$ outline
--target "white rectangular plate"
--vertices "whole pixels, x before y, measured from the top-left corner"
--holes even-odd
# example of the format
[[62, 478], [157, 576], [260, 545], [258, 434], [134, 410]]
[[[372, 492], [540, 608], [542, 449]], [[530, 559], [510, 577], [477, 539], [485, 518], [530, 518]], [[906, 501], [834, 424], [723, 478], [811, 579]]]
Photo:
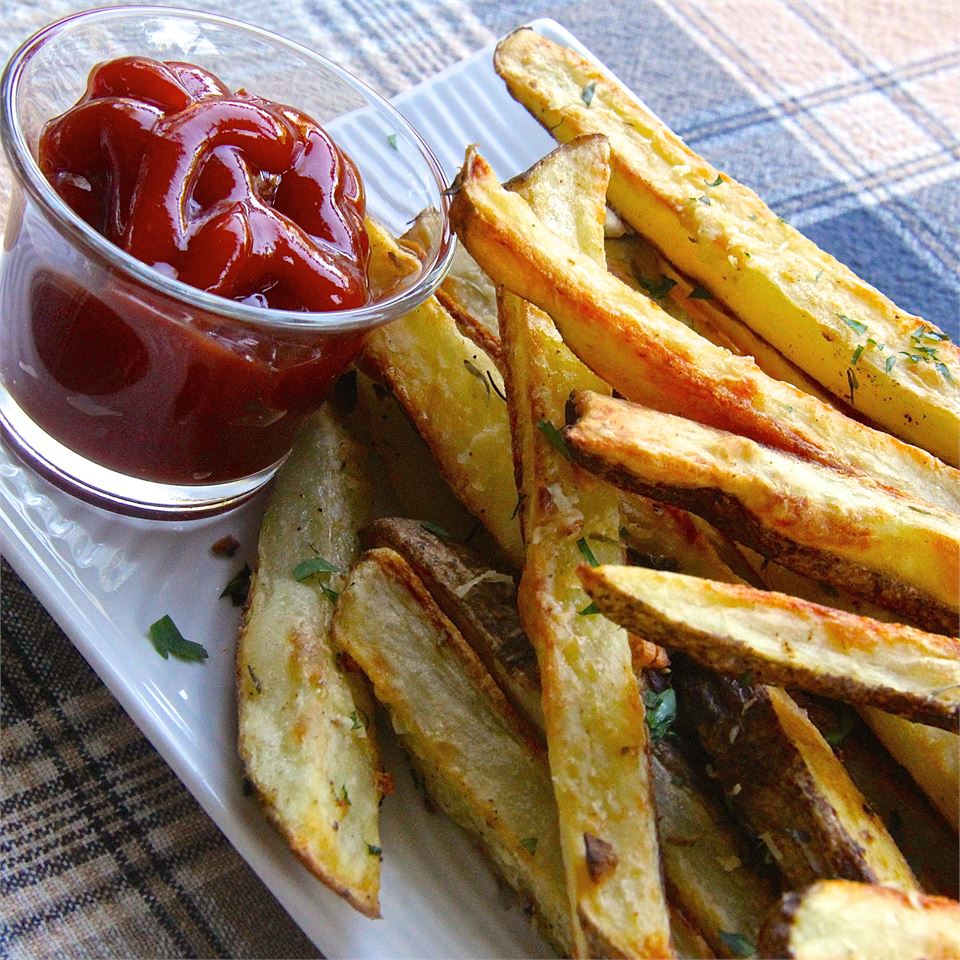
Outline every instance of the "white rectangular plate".
[[[141, 729], [227, 837], [326, 957], [524, 957], [552, 955], [511, 896], [505, 896], [473, 847], [442, 815], [427, 813], [396, 750], [387, 750], [386, 762], [395, 775], [397, 791], [383, 806], [382, 843], [384, 853], [381, 921], [362, 918], [309, 874], [265, 821], [254, 799], [243, 794], [243, 776], [236, 749], [236, 712], [233, 671], [238, 612], [218, 594], [243, 561], [254, 561], [264, 495], [227, 516], [188, 523], [147, 522], [112, 515], [63, 494], [27, 469], [0, 444], [0, 546], [9, 561]], [[502, 179], [525, 169], [555, 146], [552, 140], [509, 95], [492, 68], [493, 45], [396, 98], [395, 103], [431, 145], [449, 178], [460, 168], [467, 144], [477, 143]], [[147, 626], [168, 612], [186, 636], [203, 643], [211, 656], [202, 664], [160, 659], [146, 637]], [[550, 20], [539, 20], [534, 28], [554, 40], [587, 52], [566, 30]], [[237, 538], [242, 548], [232, 561], [213, 556], [209, 546], [228, 533]]]

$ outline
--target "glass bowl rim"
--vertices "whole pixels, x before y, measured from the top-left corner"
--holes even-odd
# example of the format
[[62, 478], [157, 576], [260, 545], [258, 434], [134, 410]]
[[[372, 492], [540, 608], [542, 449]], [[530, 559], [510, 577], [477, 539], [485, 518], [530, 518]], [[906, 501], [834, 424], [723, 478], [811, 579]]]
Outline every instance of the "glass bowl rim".
[[[449, 221], [450, 199], [441, 165], [416, 128], [378, 92], [343, 67], [307, 47], [271, 31], [235, 19], [184, 8], [148, 5], [115, 5], [70, 13], [35, 32], [13, 53], [0, 78], [0, 138], [16, 178], [58, 229], [65, 230], [73, 241], [142, 284], [193, 309], [236, 320], [258, 328], [307, 332], [355, 332], [373, 328], [409, 312], [430, 297], [441, 284], [456, 250], [456, 240]], [[35, 51], [57, 34], [70, 28], [77, 21], [125, 19], [144, 16], [177, 18], [205, 22], [254, 35], [273, 44], [284, 46], [337, 76], [371, 105], [382, 110], [413, 140], [438, 189], [441, 229], [435, 255], [413, 284], [388, 297], [352, 309], [321, 312], [292, 311], [257, 307], [212, 294], [167, 276], [118, 247], [87, 224], [61, 198], [43, 174], [28, 145], [15, 105], [23, 70]]]

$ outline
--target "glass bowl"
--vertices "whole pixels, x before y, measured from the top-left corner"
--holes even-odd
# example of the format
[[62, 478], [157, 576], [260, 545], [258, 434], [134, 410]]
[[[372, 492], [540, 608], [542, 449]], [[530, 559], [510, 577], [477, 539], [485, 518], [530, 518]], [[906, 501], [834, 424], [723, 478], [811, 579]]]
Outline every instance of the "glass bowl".
[[[442, 169], [421, 136], [388, 102], [342, 67], [298, 44], [258, 28], [218, 16], [171, 8], [124, 6], [72, 14], [38, 32], [15, 52], [1, 79], [0, 132], [15, 178], [0, 269], [0, 425], [9, 444], [32, 466], [62, 488], [109, 509], [149, 517], [180, 518], [222, 511], [247, 499], [271, 477], [291, 447], [297, 429], [360, 349], [365, 332], [409, 312], [433, 293], [442, 280], [454, 251]], [[228, 85], [302, 110], [321, 124], [358, 167], [365, 188], [368, 214], [398, 237], [422, 210], [433, 208], [437, 225], [429, 238], [418, 237], [419, 269], [360, 308], [310, 313], [268, 309], [226, 299], [188, 286], [132, 257], [90, 227], [66, 205], [41, 172], [36, 157], [43, 124], [70, 108], [84, 91], [89, 70], [98, 62], [131, 55], [198, 64]]]

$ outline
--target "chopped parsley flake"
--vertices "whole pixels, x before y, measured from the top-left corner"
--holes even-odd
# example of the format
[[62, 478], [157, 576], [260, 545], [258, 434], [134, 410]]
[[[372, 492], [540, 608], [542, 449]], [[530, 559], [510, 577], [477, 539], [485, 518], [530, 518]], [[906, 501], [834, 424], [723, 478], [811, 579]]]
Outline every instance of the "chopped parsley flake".
[[243, 606], [248, 596], [251, 578], [251, 570], [248, 564], [244, 563], [242, 569], [228, 582], [218, 598], [229, 598], [235, 607]]
[[851, 365], [856, 365], [860, 359], [864, 351], [865, 347], [863, 344], [857, 346], [852, 355], [851, 360]]
[[859, 387], [859, 383], [852, 368], [848, 368], [846, 373], [850, 395], [849, 400], [852, 405], [854, 401], [855, 390]]
[[368, 719], [364, 711], [358, 708], [353, 711], [348, 715], [352, 723], [351, 730], [366, 729], [368, 725]]
[[757, 949], [750, 939], [743, 935], [738, 933], [719, 930], [718, 934], [721, 941], [735, 958], [748, 958], [756, 955]]
[[209, 655], [203, 645], [186, 639], [177, 627], [169, 615], [165, 615], [149, 627], [149, 637], [155, 649], [164, 659], [168, 659], [171, 654], [176, 658], [187, 661], [201, 661], [207, 659]]
[[892, 355], [887, 358], [885, 365], [885, 369], [886, 373], [890, 373], [892, 370], [896, 362], [896, 355]]
[[649, 689], [645, 690], [643, 694], [643, 701], [646, 708], [646, 720], [653, 742], [656, 743], [663, 739], [669, 732], [676, 718], [676, 692], [669, 687], [658, 693]]
[[545, 436], [550, 444], [554, 449], [568, 460], [572, 462], [573, 458], [567, 445], [562, 435], [553, 423], [547, 420], [542, 420], [538, 422], [538, 427]]
[[642, 277], [637, 277], [641, 286], [652, 299], [656, 300], [660, 300], [667, 296], [676, 284], [671, 278], [661, 275], [660, 279], [656, 281], [648, 280]]
[[581, 99], [585, 105], [589, 107], [593, 101], [597, 84], [597, 80], [592, 80], [585, 85], [581, 91]]
[[520, 843], [531, 855], [535, 854], [538, 843], [538, 838], [536, 836], [521, 838]]
[[386, 139], [389, 145], [394, 151], [398, 151], [397, 140], [397, 133], [392, 133], [387, 135]]
[[938, 371], [949, 383], [953, 384], [954, 380], [949, 370], [944, 363], [940, 361], [936, 361], [935, 366]]
[[451, 536], [449, 532], [441, 526], [437, 524], [427, 521], [421, 522], [421, 527], [426, 531], [443, 540], [450, 540]]
[[328, 573], [341, 572], [339, 568], [324, 558], [317, 556], [299, 562], [293, 569], [293, 576], [297, 581], [302, 582], [316, 576]]
[[599, 563], [589, 544], [585, 538], [580, 538], [576, 544], [585, 561], [592, 567], [598, 567]]
[[694, 300], [704, 300], [706, 301], [713, 300], [712, 294], [705, 288], [701, 285], [697, 284], [691, 291], [688, 296], [689, 299]]
[[332, 605], [336, 604], [339, 598], [339, 592], [322, 583], [319, 585], [322, 592], [325, 597]]
[[382, 849], [380, 846], [367, 843], [366, 844], [369, 855], [373, 856], [382, 857]]
[[838, 318], [841, 320], [853, 330], [857, 333], [862, 335], [867, 332], [867, 326], [861, 322], [842, 314], [838, 314]]
[[577, 612], [579, 616], [591, 616], [599, 614], [600, 610], [594, 601]]
[[707, 187], [717, 187], [725, 182], [722, 175], [718, 175], [716, 179], [712, 182], [705, 182]]
[[824, 735], [824, 739], [833, 747], [840, 746], [854, 728], [856, 720], [855, 714], [849, 710], [845, 710], [841, 715], [838, 721], [838, 725], [835, 730], [827, 731]]

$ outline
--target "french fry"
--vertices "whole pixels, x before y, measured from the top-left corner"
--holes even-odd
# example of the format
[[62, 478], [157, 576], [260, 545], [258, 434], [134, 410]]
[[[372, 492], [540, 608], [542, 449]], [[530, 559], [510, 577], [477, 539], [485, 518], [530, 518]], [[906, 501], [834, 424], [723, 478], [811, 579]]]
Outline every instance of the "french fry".
[[954, 733], [918, 725], [875, 708], [863, 709], [864, 719], [891, 754], [911, 775], [956, 831], [960, 828], [960, 789], [960, 736]]
[[790, 887], [798, 887], [822, 878], [838, 877], [880, 883], [892, 883], [913, 891], [917, 886], [911, 870], [878, 816], [868, 807], [822, 735], [787, 693], [777, 687], [746, 685], [684, 663], [683, 669], [674, 672], [680, 712], [694, 726], [728, 802], [748, 829], [762, 841]]
[[383, 465], [391, 486], [407, 516], [416, 520], [429, 522], [447, 531], [455, 539], [463, 539], [477, 528], [477, 520], [463, 507], [437, 469], [431, 452], [394, 396], [362, 373], [357, 374], [357, 402], [373, 447]]
[[625, 220], [671, 257], [678, 267], [726, 303], [748, 325], [829, 390], [896, 435], [953, 464], [958, 464], [960, 352], [938, 328], [902, 310], [770, 211], [755, 193], [718, 171], [690, 149], [628, 91], [589, 60], [527, 29], [520, 29], [499, 43], [493, 62], [514, 96], [562, 142], [584, 134], [604, 134], [610, 138], [612, 169], [609, 200]]
[[846, 704], [809, 695], [794, 690], [790, 693], [828, 742], [869, 805], [883, 821], [906, 859], [924, 892], [957, 899], [960, 887], [957, 869], [957, 839], [954, 832], [906, 771], [890, 755], [855, 710]]
[[900, 494], [866, 477], [849, 475], [760, 445], [749, 439], [598, 394], [582, 392], [574, 398], [576, 423], [565, 430], [566, 442], [576, 458], [603, 478], [638, 493], [655, 496], [698, 513], [727, 534], [802, 573], [838, 585], [891, 609], [932, 631], [949, 633], [958, 630], [958, 583], [960, 579], [960, 517], [930, 503]]
[[679, 649], [703, 665], [734, 678], [750, 671], [757, 681], [801, 689], [853, 703], [872, 705], [915, 721], [951, 730], [960, 718], [960, 641], [900, 624], [891, 624], [846, 613], [780, 593], [637, 567], [592, 567], [581, 565], [579, 578], [602, 613], [617, 623], [652, 640]]
[[367, 339], [357, 365], [392, 391], [429, 447], [440, 472], [462, 502], [485, 526], [515, 567], [522, 564], [523, 551], [516, 511], [517, 495], [508, 451], [510, 442], [501, 375], [490, 358], [457, 330], [452, 318], [434, 297], [402, 318], [373, 332]]
[[[537, 653], [552, 781], [558, 809], [561, 842], [577, 956], [663, 957], [671, 955], [669, 919], [662, 885], [644, 713], [626, 632], [605, 620], [582, 613], [587, 604], [574, 572], [583, 555], [623, 555], [619, 540], [619, 497], [614, 490], [579, 473], [557, 448], [556, 434], [569, 390], [581, 385], [604, 390], [604, 385], [565, 348], [550, 318], [518, 298], [505, 293], [499, 301], [501, 335], [526, 556], [519, 596], [520, 618]], [[606, 144], [600, 137], [574, 142], [541, 160], [514, 188], [539, 210], [549, 228], [570, 237], [589, 255], [602, 260], [606, 185]]]
[[960, 955], [960, 903], [945, 898], [921, 896], [886, 887], [836, 880], [818, 882], [800, 892], [786, 894], [765, 922], [759, 946], [762, 956], [787, 958], [791, 960], [834, 960], [840, 956], [849, 960], [881, 960], [894, 957], [898, 960], [952, 960]]
[[[381, 774], [370, 694], [358, 675], [342, 671], [327, 635], [341, 571], [347, 569], [359, 552], [358, 530], [376, 515], [381, 500], [377, 480], [381, 468], [329, 403], [311, 418], [277, 477], [260, 533], [259, 558], [239, 636], [236, 655], [239, 720], [239, 749], [246, 773], [271, 820], [310, 871], [364, 914], [379, 916], [380, 860], [369, 856], [366, 845], [379, 845], [378, 809], [385, 781]], [[317, 573], [297, 568], [305, 561], [314, 561]], [[321, 572], [329, 564], [333, 573]]]
[[388, 709], [400, 741], [423, 773], [430, 795], [450, 817], [470, 832], [510, 884], [531, 902], [545, 935], [567, 953], [572, 946], [556, 816], [545, 755], [468, 644], [433, 601], [408, 564], [399, 555], [384, 547], [368, 551], [352, 570], [338, 603], [332, 634], [334, 642], [351, 657], [371, 681], [376, 699]]
[[960, 473], [926, 452], [859, 423], [797, 388], [764, 375], [751, 358], [736, 356], [699, 336], [545, 227], [523, 199], [501, 188], [488, 164], [471, 147], [460, 174], [450, 214], [458, 236], [484, 270], [497, 283], [546, 311], [553, 318], [566, 343], [595, 373], [625, 397], [668, 412], [694, 416], [704, 424], [735, 431], [757, 441], [846, 472], [861, 474], [960, 513]]
[[403, 557], [426, 587], [434, 600], [469, 643], [514, 706], [526, 720], [542, 731], [543, 725], [539, 679], [535, 654], [520, 624], [513, 577], [492, 567], [475, 553], [453, 543], [443, 541], [418, 522], [400, 518], [378, 519], [360, 533], [364, 548], [388, 547]]

